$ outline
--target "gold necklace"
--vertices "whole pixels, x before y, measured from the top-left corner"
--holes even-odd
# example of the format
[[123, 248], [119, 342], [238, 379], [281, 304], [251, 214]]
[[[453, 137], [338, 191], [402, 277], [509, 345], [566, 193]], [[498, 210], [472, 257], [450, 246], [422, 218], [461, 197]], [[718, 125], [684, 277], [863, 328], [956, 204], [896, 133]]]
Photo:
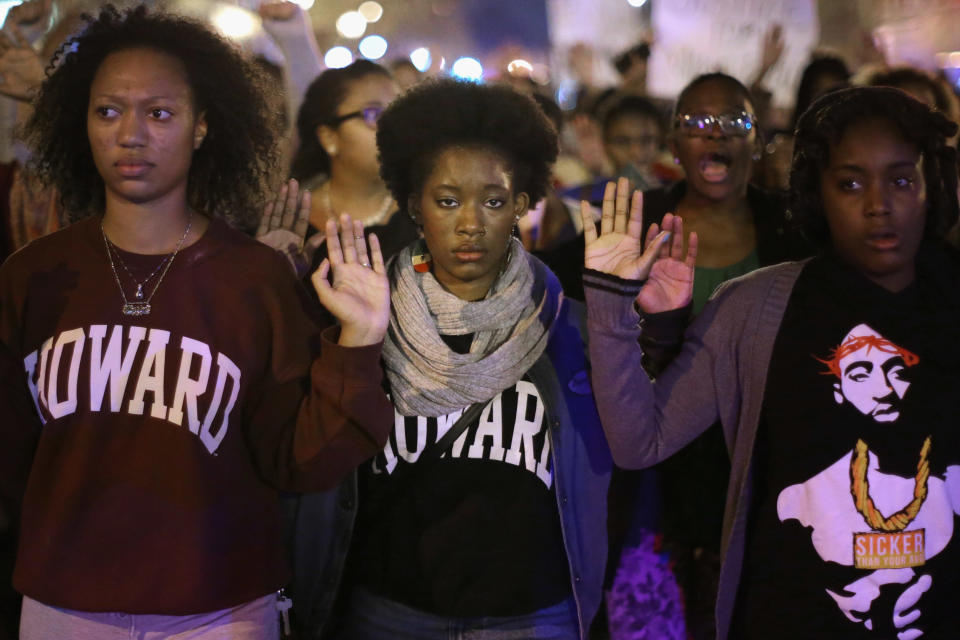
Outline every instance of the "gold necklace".
[[[100, 225], [109, 263], [116, 283], [119, 289], [123, 302], [122, 313], [126, 315], [135, 316], [149, 315], [152, 309], [150, 303], [157, 291], [164, 277], [170, 268], [174, 259], [182, 247], [188, 235], [192, 225], [192, 213], [190, 213], [185, 230], [173, 252], [165, 257], [149, 276], [138, 284], [129, 269], [126, 265], [115, 245], [108, 239], [104, 229], [102, 218]], [[114, 255], [137, 286], [133, 302], [127, 299], [114, 262]], [[159, 271], [161, 266], [164, 267], [150, 295], [144, 300], [143, 286]]]
[[914, 498], [903, 508], [889, 517], [884, 517], [876, 507], [869, 493], [869, 483], [867, 477], [867, 470], [869, 459], [869, 449], [862, 439], [858, 439], [851, 461], [851, 491], [857, 511], [863, 516], [871, 529], [887, 532], [901, 532], [917, 515], [927, 495], [927, 482], [929, 475], [928, 453], [931, 447], [931, 438], [928, 436], [923, 443], [915, 477]]
[[[365, 228], [376, 226], [382, 223], [392, 209], [393, 201], [392, 195], [388, 193], [377, 212], [374, 215], [362, 220]], [[338, 216], [332, 205], [330, 190], [330, 182], [328, 179], [320, 188], [323, 206], [329, 216], [336, 220]]]

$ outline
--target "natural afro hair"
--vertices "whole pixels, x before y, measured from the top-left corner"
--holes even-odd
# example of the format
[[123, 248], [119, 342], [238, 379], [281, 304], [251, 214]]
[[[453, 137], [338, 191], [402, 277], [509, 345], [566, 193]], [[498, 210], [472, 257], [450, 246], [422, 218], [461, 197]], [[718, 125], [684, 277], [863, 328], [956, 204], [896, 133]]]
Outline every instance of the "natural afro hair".
[[929, 239], [942, 238], [957, 221], [958, 215], [956, 151], [947, 144], [947, 139], [956, 133], [957, 125], [899, 89], [884, 87], [855, 87], [831, 92], [817, 99], [801, 117], [797, 124], [790, 182], [791, 214], [804, 236], [812, 243], [822, 249], [829, 245], [830, 239], [821, 193], [821, 173], [829, 166], [831, 147], [839, 142], [850, 125], [872, 119], [884, 119], [901, 134], [904, 140], [916, 146], [922, 157], [927, 206], [925, 237]]
[[419, 193], [439, 153], [453, 147], [480, 147], [502, 154], [511, 167], [514, 193], [527, 193], [531, 207], [546, 195], [552, 166], [558, 154], [557, 135], [552, 125], [537, 104], [530, 98], [505, 85], [487, 85], [444, 79], [425, 82], [411, 89], [391, 104], [378, 121], [377, 144], [380, 156], [381, 176], [401, 208], [406, 210], [411, 196]]
[[94, 18], [85, 14], [86, 28], [59, 48], [34, 103], [34, 112], [23, 128], [24, 139], [34, 153], [32, 164], [39, 177], [57, 189], [67, 214], [74, 220], [104, 211], [105, 185], [95, 166], [87, 134], [87, 114], [91, 85], [99, 67], [109, 54], [129, 49], [150, 49], [172, 56], [181, 62], [192, 92], [196, 113], [203, 113], [208, 129], [201, 146], [193, 153], [188, 180], [188, 202], [191, 207], [206, 214], [225, 218], [232, 224], [245, 230], [255, 227], [263, 191], [278, 159], [276, 140], [278, 114], [271, 113], [263, 91], [265, 86], [261, 72], [233, 46], [199, 22], [168, 14], [150, 13], [141, 5], [122, 13], [109, 4]]

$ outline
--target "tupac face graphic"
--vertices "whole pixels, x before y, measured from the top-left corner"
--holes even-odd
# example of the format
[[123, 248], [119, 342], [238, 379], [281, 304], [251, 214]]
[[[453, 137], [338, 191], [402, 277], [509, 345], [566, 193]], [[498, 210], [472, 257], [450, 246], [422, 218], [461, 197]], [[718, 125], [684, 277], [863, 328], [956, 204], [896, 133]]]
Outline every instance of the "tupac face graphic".
[[835, 351], [832, 359], [825, 362], [838, 380], [834, 385], [834, 398], [838, 404], [848, 402], [864, 415], [868, 415], [878, 422], [892, 422], [898, 420], [900, 413], [900, 405], [910, 385], [907, 369], [918, 362], [917, 356], [891, 342], [866, 325], [862, 323], [850, 331]]

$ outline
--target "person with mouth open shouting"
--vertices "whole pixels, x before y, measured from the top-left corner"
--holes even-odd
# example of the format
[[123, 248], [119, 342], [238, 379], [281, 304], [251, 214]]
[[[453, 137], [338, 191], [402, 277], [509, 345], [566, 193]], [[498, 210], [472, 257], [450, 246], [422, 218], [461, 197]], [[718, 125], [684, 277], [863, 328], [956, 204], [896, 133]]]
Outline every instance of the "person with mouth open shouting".
[[[791, 210], [806, 237], [821, 250], [815, 258], [766, 267], [721, 285], [681, 338], [664, 331], [664, 309], [681, 310], [692, 298], [694, 273], [689, 264], [664, 253], [652, 266], [641, 254], [640, 198], [636, 198], [628, 226], [626, 204], [606, 210], [600, 236], [587, 235], [584, 278], [595, 397], [616, 464], [637, 469], [665, 460], [719, 419], [731, 461], [714, 638], [743, 640], [781, 638], [930, 640], [955, 637], [960, 624], [960, 539], [960, 435], [956, 427], [960, 412], [960, 255], [944, 239], [958, 217], [956, 151], [947, 144], [957, 125], [896, 88], [863, 87], [828, 93], [813, 104], [798, 122], [791, 178]], [[652, 379], [643, 368], [638, 338], [654, 330], [661, 347], [677, 339], [679, 354]]]
[[[686, 228], [700, 237], [693, 291], [693, 312], [697, 315], [715, 289], [723, 282], [764, 266], [810, 255], [798, 234], [788, 223], [784, 198], [750, 184], [754, 161], [763, 146], [751, 92], [735, 78], [722, 73], [709, 73], [695, 78], [680, 92], [674, 109], [673, 129], [667, 141], [676, 163], [682, 167], [687, 178], [667, 187], [643, 192], [644, 225], [660, 223], [668, 211], [682, 217]], [[672, 569], [683, 593], [687, 633], [696, 639], [713, 637], [712, 607], [719, 570], [720, 535], [729, 467], [719, 424], [715, 426], [657, 469], [663, 504], [675, 505], [662, 513], [660, 521], [664, 547], [670, 551]], [[631, 502], [632, 485], [645, 480], [621, 478], [615, 472], [613, 502]], [[628, 570], [632, 550], [628, 544], [624, 552], [622, 579], [629, 580], [637, 571]], [[637, 522], [649, 519], [639, 514], [626, 539], [637, 539]], [[621, 590], [621, 576], [615, 577], [614, 594]]]

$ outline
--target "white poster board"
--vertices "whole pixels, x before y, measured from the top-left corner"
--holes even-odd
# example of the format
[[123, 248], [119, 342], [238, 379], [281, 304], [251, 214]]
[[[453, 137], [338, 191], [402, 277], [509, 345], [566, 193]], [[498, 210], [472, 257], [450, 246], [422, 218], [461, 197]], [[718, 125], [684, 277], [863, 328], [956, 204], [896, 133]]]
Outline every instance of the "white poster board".
[[651, 55], [648, 84], [649, 91], [656, 96], [671, 99], [696, 75], [714, 71], [723, 71], [748, 84], [759, 67], [763, 37], [774, 24], [781, 24], [785, 48], [779, 62], [770, 70], [764, 80], [764, 85], [774, 93], [774, 105], [791, 108], [801, 72], [809, 61], [810, 53], [820, 39], [815, 0], [656, 0], [651, 10], [655, 42]]

